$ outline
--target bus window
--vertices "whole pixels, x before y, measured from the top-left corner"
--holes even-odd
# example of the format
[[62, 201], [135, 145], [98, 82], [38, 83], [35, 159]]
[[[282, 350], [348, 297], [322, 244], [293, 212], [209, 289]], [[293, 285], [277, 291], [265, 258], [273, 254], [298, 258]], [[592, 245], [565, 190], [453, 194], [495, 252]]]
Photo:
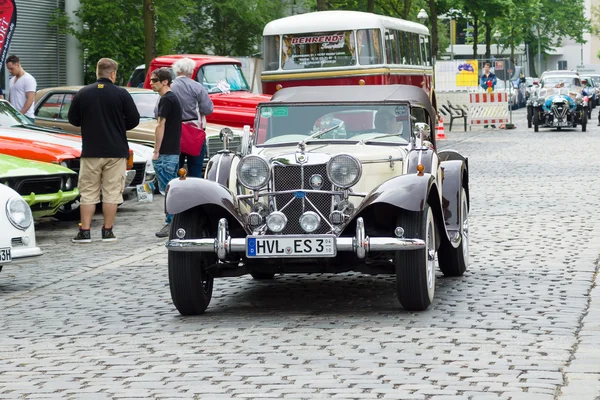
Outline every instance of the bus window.
[[263, 50], [264, 57], [264, 68], [266, 71], [270, 71], [279, 69], [279, 57], [278, 57], [280, 45], [280, 37], [277, 35], [270, 36], [264, 36], [264, 52]]
[[308, 69], [313, 68], [350, 66], [356, 64], [356, 54], [354, 34], [353, 31], [340, 31], [336, 32], [327, 32], [283, 35], [283, 45], [281, 59], [281, 68], [284, 70]]
[[426, 66], [431, 66], [431, 59], [429, 49], [429, 41], [428, 37], [423, 36], [419, 36], [420, 40], [422, 59], [422, 64]]
[[413, 56], [413, 64], [418, 65], [422, 65], [421, 56], [420, 46], [419, 41], [419, 35], [415, 33], [410, 33], [411, 40], [412, 44]]
[[406, 55], [406, 49], [405, 45], [404, 32], [402, 31], [396, 30], [395, 33], [396, 33], [398, 49], [399, 61], [400, 64], [407, 64]]
[[375, 29], [365, 30], [357, 30], [357, 44], [360, 64], [365, 65], [382, 64], [383, 62], [382, 58], [381, 45], [379, 30]]
[[386, 48], [387, 62], [389, 64], [400, 64], [398, 53], [397, 40], [396, 34], [395, 36], [396, 31], [385, 29], [385, 36], [386, 40], [385, 44]]
[[403, 40], [404, 46], [406, 53], [405, 61], [404, 64], [414, 64], [413, 52], [412, 45], [410, 38], [410, 33], [406, 32], [403, 32]]

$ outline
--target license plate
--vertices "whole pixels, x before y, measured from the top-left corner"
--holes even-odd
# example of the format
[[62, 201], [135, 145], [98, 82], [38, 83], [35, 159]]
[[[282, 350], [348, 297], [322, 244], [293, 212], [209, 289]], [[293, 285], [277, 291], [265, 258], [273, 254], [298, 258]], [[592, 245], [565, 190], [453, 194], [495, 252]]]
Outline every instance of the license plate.
[[0, 248], [0, 265], [4, 262], [11, 262], [12, 259], [11, 254], [11, 249], [10, 247], [8, 248]]
[[335, 257], [337, 252], [335, 237], [334, 235], [317, 235], [313, 236], [303, 235], [299, 236], [248, 236], [246, 239], [246, 256], [250, 258], [291, 257]]

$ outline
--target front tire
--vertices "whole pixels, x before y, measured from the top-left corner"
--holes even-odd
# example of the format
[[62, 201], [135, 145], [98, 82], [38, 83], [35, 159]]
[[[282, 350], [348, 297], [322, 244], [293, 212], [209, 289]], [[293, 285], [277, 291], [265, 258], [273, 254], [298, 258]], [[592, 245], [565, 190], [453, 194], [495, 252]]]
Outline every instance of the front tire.
[[539, 109], [534, 109], [533, 116], [534, 133], [539, 131]]
[[404, 309], [408, 311], [422, 311], [428, 308], [433, 300], [435, 289], [435, 225], [431, 208], [426, 203], [424, 211], [418, 212], [404, 212], [397, 219], [397, 225], [404, 229], [406, 237], [423, 239], [427, 246], [423, 249], [415, 250], [395, 251], [394, 259], [396, 274], [397, 296]]
[[438, 253], [438, 260], [439, 268], [445, 276], [450, 276], [454, 277], [463, 275], [468, 268], [469, 262], [469, 221], [468, 217], [469, 209], [466, 191], [463, 187], [460, 194], [460, 201], [459, 230], [461, 241], [459, 246], [455, 249], [448, 241], [442, 241]]
[[251, 272], [250, 275], [256, 280], [270, 280], [274, 279], [274, 273], [255, 272]]
[[587, 126], [588, 116], [585, 114], [587, 113], [583, 113], [581, 125], [582, 132], [586, 132]]
[[[171, 296], [174, 304], [181, 315], [198, 315], [203, 314], [211, 301], [214, 279], [206, 269], [217, 262], [217, 257], [215, 253], [195, 252], [178, 252], [168, 251], [168, 271]], [[171, 225], [169, 238], [174, 240], [175, 232], [180, 228], [185, 229], [187, 238], [206, 238], [211, 237], [207, 226], [208, 220], [201, 214], [199, 209], [195, 208], [179, 214], [175, 214]]]
[[64, 205], [60, 206], [57, 212], [54, 216], [57, 219], [61, 221], [78, 221], [80, 218], [80, 207], [79, 199], [78, 199]]
[[527, 106], [527, 124], [528, 128], [530, 128], [532, 127], [533, 111], [533, 107], [531, 106]]

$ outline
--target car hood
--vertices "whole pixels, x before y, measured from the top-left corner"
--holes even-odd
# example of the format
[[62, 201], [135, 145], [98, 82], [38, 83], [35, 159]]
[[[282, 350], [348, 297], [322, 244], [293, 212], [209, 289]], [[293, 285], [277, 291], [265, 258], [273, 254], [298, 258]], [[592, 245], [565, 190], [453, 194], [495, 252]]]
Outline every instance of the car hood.
[[74, 174], [74, 172], [67, 168], [54, 164], [22, 159], [16, 157], [0, 154], [0, 177], [38, 176], [42, 175], [65, 174]]
[[138, 125], [134, 128], [129, 131], [138, 132], [142, 132], [142, 133], [154, 136], [155, 132], [155, 129], [157, 125], [157, 120], [155, 119], [142, 119]]
[[[64, 133], [58, 133], [44, 132], [25, 128], [15, 127], [8, 127], [6, 128], [0, 128], [0, 137], [19, 138], [36, 141], [59, 145], [71, 148], [79, 152], [78, 158], [81, 153], [81, 138], [78, 134]], [[133, 143], [129, 143], [130, 148], [134, 151], [134, 162], [146, 162], [147, 158], [140, 150], [137, 146], [142, 146], [140, 145], [134, 145]]]
[[257, 105], [262, 102], [267, 102], [271, 99], [271, 95], [262, 95], [244, 91], [233, 91], [228, 93], [215, 93], [209, 95], [215, 107], [233, 107], [238, 108], [240, 107], [255, 110]]
[[79, 158], [81, 152], [71, 147], [37, 140], [33, 140], [22, 138], [17, 138], [2, 136], [0, 132], [0, 153], [12, 155], [12, 151], [28, 151], [34, 154], [44, 155], [48, 157], [41, 161], [46, 161], [46, 159], [54, 158], [54, 161], [59, 162], [66, 159]]
[[[406, 157], [406, 150], [400, 146], [375, 145], [369, 144], [365, 145], [351, 144], [322, 144], [314, 143], [306, 145], [305, 155], [307, 158], [307, 162], [311, 164], [325, 162], [329, 157], [343, 153], [352, 155], [362, 162], [371, 161], [380, 161], [389, 160], [390, 157], [395, 160]], [[258, 154], [269, 160], [286, 158], [290, 160], [295, 160], [297, 148], [294, 144], [289, 146], [265, 147], [254, 147], [253, 154]]]

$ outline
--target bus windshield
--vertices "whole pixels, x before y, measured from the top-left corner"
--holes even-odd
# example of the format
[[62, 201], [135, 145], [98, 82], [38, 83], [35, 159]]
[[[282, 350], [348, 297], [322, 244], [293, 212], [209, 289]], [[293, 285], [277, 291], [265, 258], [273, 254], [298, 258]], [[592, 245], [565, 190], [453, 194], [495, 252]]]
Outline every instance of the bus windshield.
[[289, 34], [283, 35], [283, 42], [281, 60], [281, 68], [284, 70], [291, 70], [306, 69], [326, 67], [342, 67], [356, 65], [356, 55], [354, 31], [339, 31], [337, 32], [326, 32], [299, 34]]
[[410, 108], [408, 103], [386, 104], [363, 103], [348, 105], [344, 104], [314, 105], [284, 104], [259, 106], [258, 113], [258, 124], [255, 137], [256, 145], [273, 145], [287, 143], [294, 144], [309, 137], [316, 133], [331, 130], [313, 140], [318, 141], [339, 140], [356, 142], [371, 140], [375, 143], [389, 143], [406, 144], [411, 134], [411, 127]]

